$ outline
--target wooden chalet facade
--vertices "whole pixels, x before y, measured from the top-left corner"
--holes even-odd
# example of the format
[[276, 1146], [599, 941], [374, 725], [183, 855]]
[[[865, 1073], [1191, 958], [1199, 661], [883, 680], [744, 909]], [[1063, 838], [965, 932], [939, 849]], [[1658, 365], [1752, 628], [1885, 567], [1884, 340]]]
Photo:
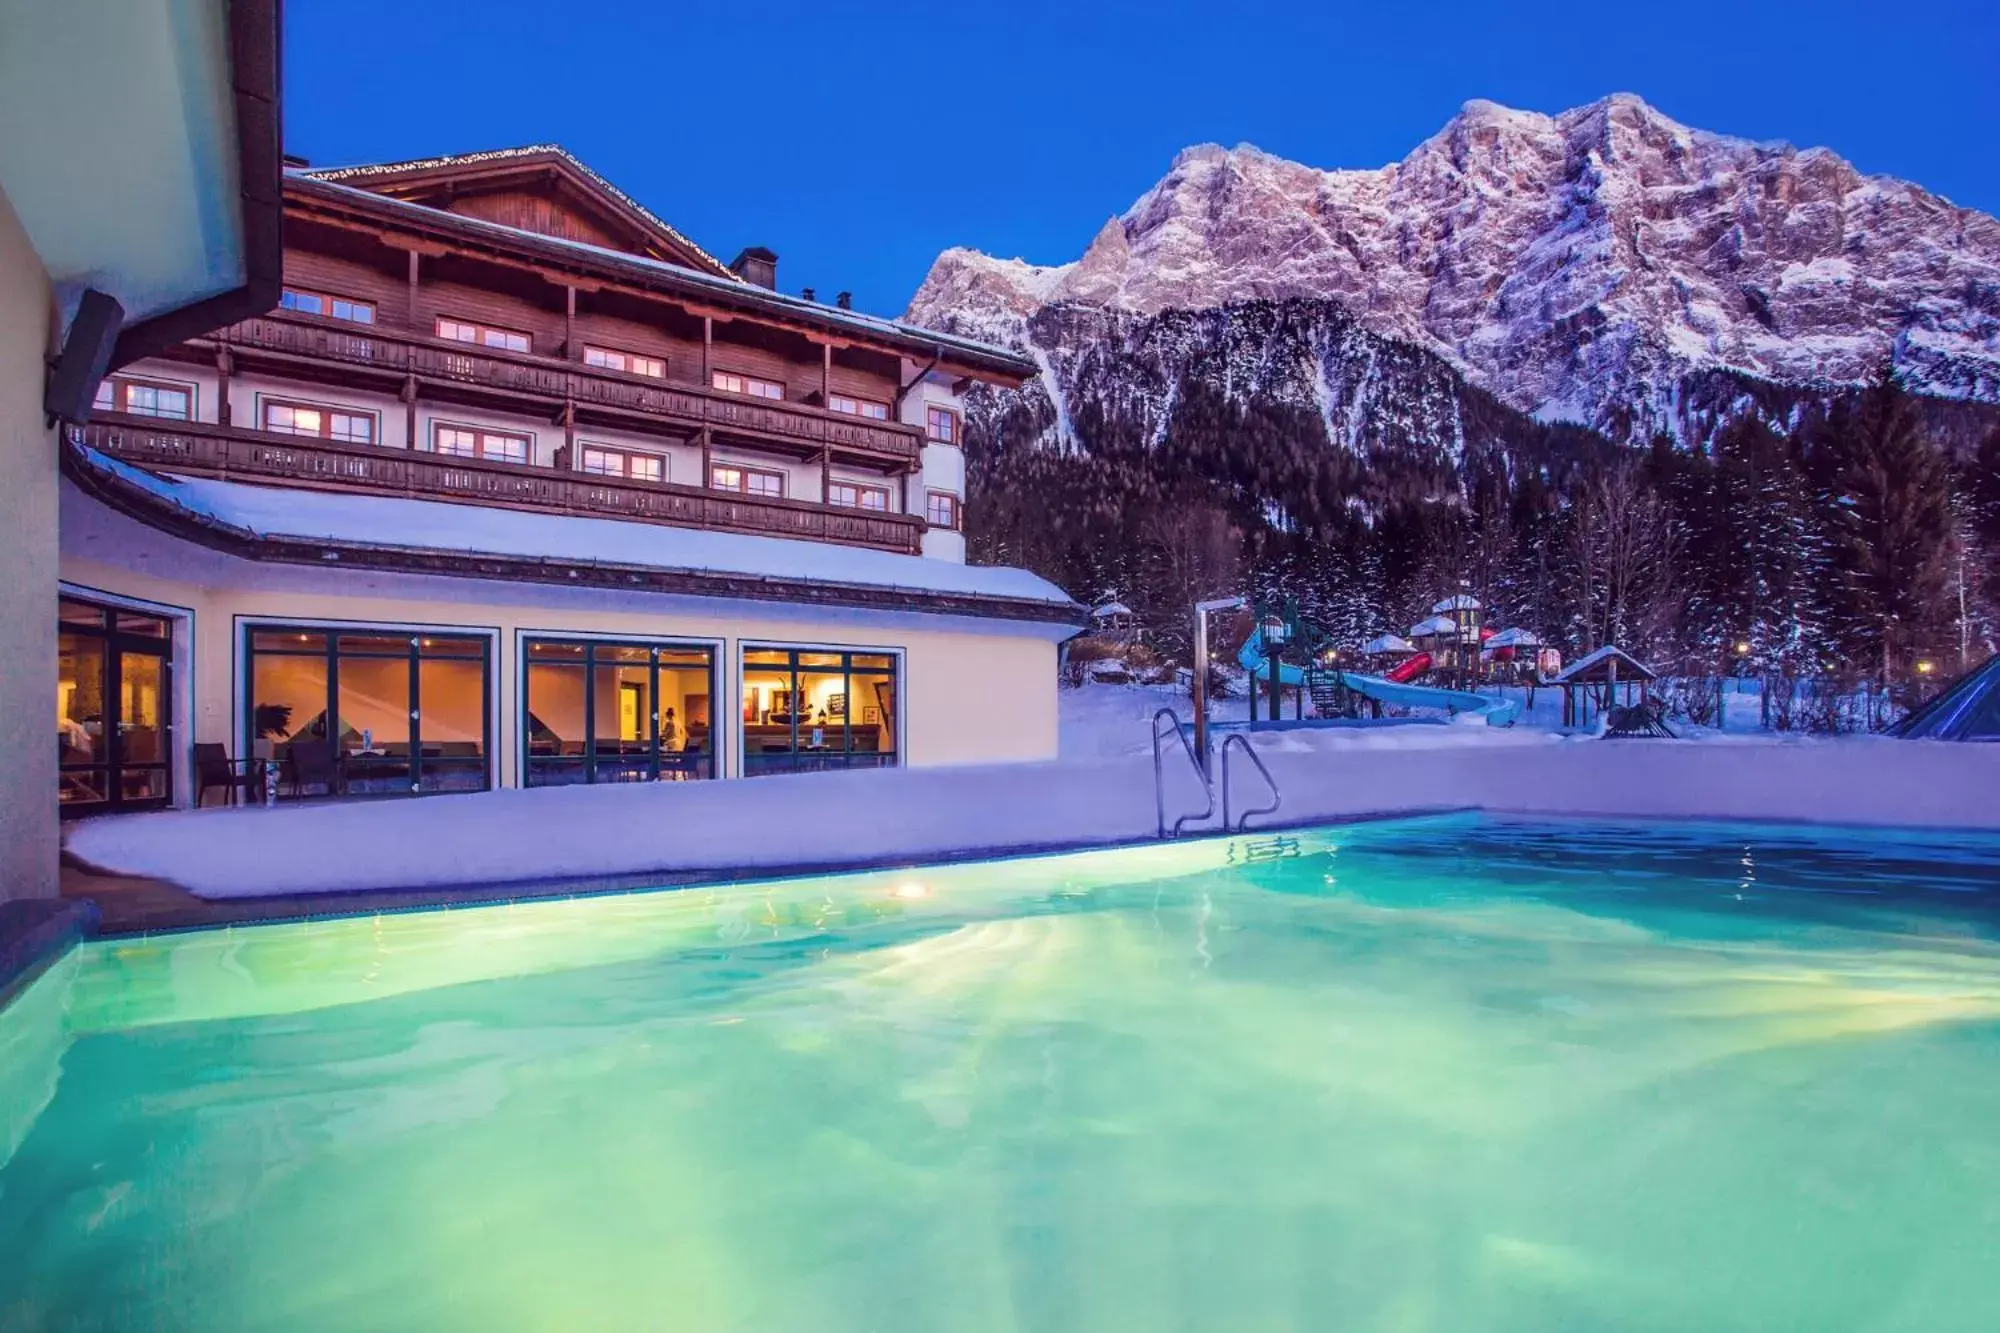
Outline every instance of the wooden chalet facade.
[[[557, 147], [285, 175], [283, 295], [279, 307], [170, 347], [107, 378], [88, 420], [68, 425], [64, 591], [114, 624], [125, 601], [210, 643], [229, 674], [181, 690], [179, 730], [242, 761], [260, 748], [324, 744], [356, 768], [394, 776], [365, 790], [425, 790], [422, 741], [393, 717], [425, 711], [414, 691], [391, 708], [342, 698], [337, 646], [321, 667], [257, 675], [270, 624], [312, 643], [320, 621], [443, 633], [461, 621], [437, 580], [478, 580], [481, 684], [462, 683], [448, 788], [597, 780], [600, 746], [617, 751], [619, 780], [1053, 754], [1053, 645], [1082, 618], [1079, 607], [1018, 571], [939, 572], [963, 564], [963, 392], [975, 382], [1018, 388], [1034, 364], [1003, 350], [776, 291], [777, 256], [753, 246], [726, 265]], [[164, 697], [149, 724], [107, 724], [91, 616], [78, 610], [76, 643], [65, 640], [66, 704], [99, 717], [66, 714], [64, 809], [78, 812], [192, 800]], [[923, 641], [971, 622], [990, 639], [1023, 638], [1049, 657], [1046, 687], [998, 683], [954, 647], [952, 671], [985, 697], [1029, 701], [1033, 727], [927, 741], [911, 664]], [[609, 634], [633, 653], [705, 654], [668, 705], [657, 668], [584, 706], [556, 705], [552, 664], [539, 702], [528, 699], [541, 647]], [[616, 525], [586, 529], [616, 559], [554, 560], [544, 526], [482, 519], [463, 507]], [[90, 736], [152, 732], [156, 774], [120, 801], [121, 769]], [[799, 664], [874, 649], [835, 686]], [[312, 730], [257, 735], [278, 702]], [[752, 672], [748, 654], [783, 650], [792, 675]], [[433, 581], [384, 603], [373, 575]], [[244, 577], [201, 584], [194, 569], [219, 555]], [[699, 712], [703, 763], [661, 757], [690, 752], [689, 707]], [[864, 628], [809, 629], [836, 607]], [[558, 585], [574, 607], [508, 587]], [[628, 601], [647, 592], [675, 598], [656, 613]], [[621, 718], [614, 746], [601, 733], [614, 696]], [[356, 502], [286, 502], [281, 495], [307, 492]], [[179, 498], [198, 490], [212, 502], [199, 513]], [[849, 689], [856, 670], [886, 689]], [[357, 657], [346, 676], [380, 672]]]

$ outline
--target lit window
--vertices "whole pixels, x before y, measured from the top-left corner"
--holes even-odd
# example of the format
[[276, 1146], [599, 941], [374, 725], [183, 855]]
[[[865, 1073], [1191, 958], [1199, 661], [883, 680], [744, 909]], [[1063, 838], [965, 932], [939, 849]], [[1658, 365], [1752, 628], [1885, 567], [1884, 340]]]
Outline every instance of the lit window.
[[732, 465], [715, 465], [711, 473], [711, 488], [767, 498], [782, 498], [784, 494], [784, 477], [782, 473]]
[[193, 420], [193, 386], [163, 382], [138, 380], [116, 375], [101, 381], [93, 400], [94, 409], [182, 420]]
[[956, 529], [959, 525], [959, 498], [949, 493], [932, 491], [928, 493], [926, 512], [927, 520], [931, 526], [946, 529]]
[[264, 402], [264, 430], [283, 434], [313, 436], [351, 443], [370, 444], [375, 443], [374, 416], [370, 413], [293, 403]]
[[371, 324], [375, 322], [375, 308], [371, 303], [286, 286], [281, 293], [281, 308], [299, 313], [313, 315], [330, 315], [335, 318], [352, 322]]
[[583, 352], [586, 365], [662, 379], [667, 371], [663, 359], [586, 345]]
[[523, 353], [531, 351], [531, 341], [528, 334], [470, 322], [440, 317], [436, 322], [436, 335], [442, 339]]
[[440, 455], [521, 463], [528, 462], [531, 441], [527, 436], [489, 430], [438, 425], [434, 429], [434, 450]]
[[856, 508], [877, 512], [888, 512], [889, 495], [885, 488], [859, 485], [854, 483], [836, 481], [830, 484], [828, 490], [828, 503], [836, 506]]
[[889, 415], [889, 406], [885, 403], [835, 394], [829, 396], [828, 403], [830, 410], [841, 413], [860, 416], [876, 420], [887, 420]]
[[616, 476], [651, 482], [663, 482], [665, 473], [664, 459], [653, 455], [586, 446], [582, 455], [582, 472], [597, 475]]
[[932, 406], [927, 409], [927, 438], [934, 442], [944, 444], [957, 444], [959, 436], [957, 414], [950, 409]]
[[783, 386], [774, 382], [724, 371], [713, 371], [711, 384], [716, 390], [774, 400], [782, 400], [784, 396]]

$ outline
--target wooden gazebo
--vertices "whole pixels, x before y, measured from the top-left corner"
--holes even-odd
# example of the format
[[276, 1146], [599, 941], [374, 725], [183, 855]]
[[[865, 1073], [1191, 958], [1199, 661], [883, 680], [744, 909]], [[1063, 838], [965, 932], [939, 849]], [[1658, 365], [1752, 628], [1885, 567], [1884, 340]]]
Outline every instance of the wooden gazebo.
[[1577, 660], [1557, 676], [1555, 681], [1564, 691], [1563, 727], [1580, 727], [1588, 725], [1592, 717], [1622, 704], [1628, 705], [1649, 700], [1651, 684], [1659, 678], [1656, 672], [1615, 645], [1606, 645]]

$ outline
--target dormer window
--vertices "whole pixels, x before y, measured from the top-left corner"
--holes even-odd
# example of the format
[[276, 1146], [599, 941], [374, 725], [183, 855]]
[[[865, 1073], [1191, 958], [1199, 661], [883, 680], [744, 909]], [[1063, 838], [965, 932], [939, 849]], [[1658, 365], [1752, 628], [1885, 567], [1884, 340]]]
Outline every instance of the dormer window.
[[436, 336], [446, 340], [527, 354], [531, 349], [531, 338], [527, 333], [456, 319], [441, 317], [436, 320]]
[[831, 411], [884, 421], [889, 419], [889, 407], [886, 403], [838, 394], [831, 394], [828, 399], [828, 406]]
[[726, 392], [780, 401], [785, 397], [783, 386], [775, 382], [726, 371], [717, 370], [712, 373], [711, 382], [714, 389]]
[[657, 378], [665, 378], [666, 364], [663, 359], [594, 346], [586, 345], [584, 349], [584, 361], [586, 365], [605, 369]]
[[302, 314], [329, 317], [357, 323], [370, 324], [375, 323], [375, 307], [370, 303], [349, 298], [287, 286], [283, 289], [280, 304], [282, 309]]

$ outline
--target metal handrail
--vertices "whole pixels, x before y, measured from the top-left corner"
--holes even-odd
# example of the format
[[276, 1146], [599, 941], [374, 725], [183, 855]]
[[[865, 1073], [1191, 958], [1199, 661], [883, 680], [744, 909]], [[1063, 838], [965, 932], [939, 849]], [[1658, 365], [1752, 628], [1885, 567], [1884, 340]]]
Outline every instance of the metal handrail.
[[1187, 823], [1211, 818], [1215, 811], [1214, 791], [1176, 713], [1170, 708], [1163, 707], [1154, 714], [1151, 725], [1153, 760], [1156, 785], [1156, 806], [1158, 835], [1162, 840], [1169, 836], [1166, 814], [1161, 744], [1163, 737], [1159, 724], [1163, 718], [1171, 721], [1173, 734], [1180, 742], [1206, 795], [1207, 805], [1202, 812], [1183, 815], [1173, 824], [1171, 836], [1178, 837]]
[[[1277, 782], [1242, 732], [1234, 732], [1224, 739], [1221, 749], [1221, 775], [1223, 829], [1225, 833], [1247, 831], [1248, 821], [1252, 817], [1276, 813], [1282, 805], [1282, 795]], [[1232, 745], [1248, 757], [1271, 790], [1271, 804], [1244, 811], [1233, 829], [1230, 812], [1230, 756]]]

